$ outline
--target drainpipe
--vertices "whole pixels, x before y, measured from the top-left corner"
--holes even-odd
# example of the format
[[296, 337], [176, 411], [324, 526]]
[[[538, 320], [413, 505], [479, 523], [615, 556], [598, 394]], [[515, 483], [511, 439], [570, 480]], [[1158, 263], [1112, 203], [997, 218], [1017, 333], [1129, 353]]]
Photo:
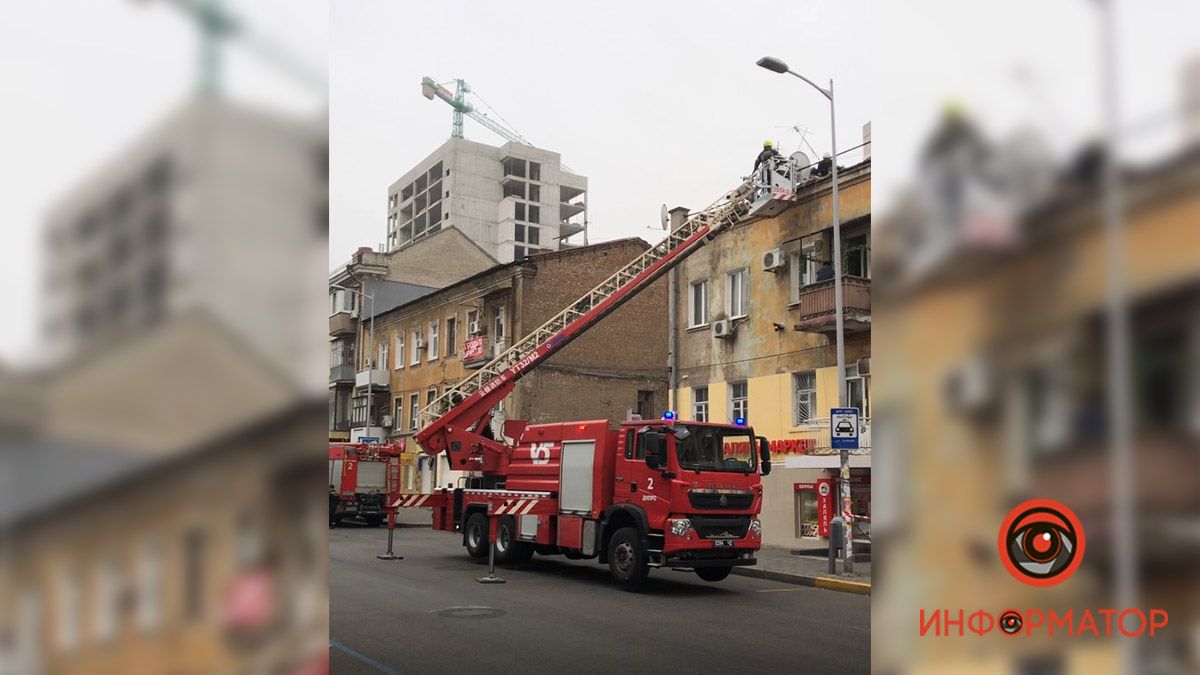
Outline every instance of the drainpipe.
[[[677, 410], [678, 394], [677, 349], [678, 345], [677, 322], [677, 266], [671, 268], [668, 274], [669, 295], [668, 302], [668, 330], [669, 342], [668, 346], [669, 394], [669, 408], [675, 410], [676, 416], [680, 415], [681, 411]], [[686, 222], [689, 211], [684, 207], [677, 207], [669, 211], [668, 235]]]

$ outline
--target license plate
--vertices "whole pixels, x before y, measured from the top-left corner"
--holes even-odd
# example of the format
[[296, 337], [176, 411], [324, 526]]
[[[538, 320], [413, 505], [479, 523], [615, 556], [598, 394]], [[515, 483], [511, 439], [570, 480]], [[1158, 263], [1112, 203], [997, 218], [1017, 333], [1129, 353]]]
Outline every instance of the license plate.
[[735, 541], [731, 539], [719, 539], [714, 541], [714, 547], [719, 548], [733, 547]]

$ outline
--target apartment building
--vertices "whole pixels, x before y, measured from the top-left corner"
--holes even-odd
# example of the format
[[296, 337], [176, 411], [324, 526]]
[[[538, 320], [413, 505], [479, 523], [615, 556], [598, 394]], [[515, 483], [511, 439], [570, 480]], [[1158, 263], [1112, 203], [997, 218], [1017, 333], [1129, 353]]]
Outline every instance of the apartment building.
[[[417, 413], [450, 385], [455, 384], [560, 311], [648, 248], [647, 242], [633, 238], [535, 255], [494, 267], [376, 316], [374, 352], [380, 357], [369, 378], [388, 387], [373, 409], [363, 392], [357, 392], [353, 404], [354, 427], [382, 426], [393, 441], [407, 440], [418, 428]], [[498, 432], [505, 418], [522, 419], [535, 423], [577, 419], [627, 419], [629, 415], [657, 416], [666, 410], [666, 324], [661, 319], [667, 300], [665, 279], [654, 284], [524, 378], [496, 412], [495, 427]], [[425, 488], [455, 480], [445, 465], [435, 468], [427, 461], [420, 466]]]
[[[419, 239], [391, 252], [377, 252], [368, 247], [360, 247], [347, 262], [331, 274], [329, 284], [329, 437], [330, 442], [343, 442], [365, 437], [381, 437], [385, 431], [379, 427], [351, 429], [351, 399], [356, 391], [369, 397], [375, 386], [383, 393], [386, 383], [372, 382], [367, 373], [370, 368], [359, 368], [358, 354], [363, 345], [369, 344], [372, 315], [378, 315], [495, 265], [496, 260], [455, 228], [449, 227]], [[382, 354], [367, 355], [378, 363]]]
[[[832, 264], [831, 178], [825, 177], [802, 183], [792, 201], [772, 216], [746, 220], [716, 238], [677, 267], [672, 344], [677, 356], [672, 388], [672, 407], [682, 419], [726, 422], [742, 417], [771, 442], [774, 471], [764, 479], [763, 531], [764, 543], [795, 548], [826, 548], [841, 459], [830, 446], [829, 410], [838, 404], [833, 278], [820, 273], [823, 266]], [[846, 370], [849, 404], [860, 409], [862, 450], [851, 454], [851, 483], [854, 514], [870, 517], [871, 323], [870, 160], [839, 171]], [[856, 538], [866, 538], [870, 522], [864, 519], [856, 524]], [[670, 214], [677, 222], [686, 216], [686, 210], [676, 209]]]
[[513, 142], [497, 147], [453, 137], [394, 182], [388, 189], [386, 250], [390, 251], [449, 227], [457, 228], [500, 262], [510, 262], [541, 251], [551, 251], [570, 246], [572, 238], [581, 235], [580, 243], [587, 243], [587, 179], [563, 167], [559, 153]]

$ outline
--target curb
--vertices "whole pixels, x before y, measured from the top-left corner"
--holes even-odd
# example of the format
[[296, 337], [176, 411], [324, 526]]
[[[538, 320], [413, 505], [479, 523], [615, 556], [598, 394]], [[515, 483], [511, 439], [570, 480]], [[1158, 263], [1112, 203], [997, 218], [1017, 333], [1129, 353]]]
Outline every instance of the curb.
[[739, 575], [770, 580], [779, 582], [813, 587], [862, 595], [871, 595], [871, 583], [846, 580], [833, 577], [800, 575], [753, 568], [754, 567], [734, 567], [731, 572]]

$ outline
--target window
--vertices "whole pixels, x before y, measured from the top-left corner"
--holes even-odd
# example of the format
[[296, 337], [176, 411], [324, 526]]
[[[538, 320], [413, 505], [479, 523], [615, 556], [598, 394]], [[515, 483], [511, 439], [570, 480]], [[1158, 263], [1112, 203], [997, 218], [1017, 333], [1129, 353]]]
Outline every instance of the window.
[[446, 317], [446, 344], [445, 355], [450, 356], [456, 354], [457, 326], [457, 316]]
[[534, 202], [540, 202], [540, 186], [535, 184], [530, 184], [528, 187], [528, 197], [529, 201]]
[[412, 393], [409, 398], [409, 429], [415, 432], [418, 428], [419, 404], [419, 393]]
[[708, 405], [709, 401], [709, 396], [708, 387], [698, 387], [692, 389], [692, 416], [695, 421], [705, 422], [709, 421]]
[[528, 165], [528, 177], [532, 180], [540, 180], [540, 163], [530, 161]]
[[502, 192], [502, 196], [505, 197], [513, 196], [521, 198], [525, 198], [525, 184], [517, 181], [513, 181], [504, 184]]
[[528, 205], [528, 216], [527, 221], [534, 223], [540, 223], [540, 207], [536, 205]]
[[479, 314], [478, 310], [470, 310], [467, 312], [468, 334], [471, 335], [475, 335], [479, 333], [482, 327], [479, 321]]
[[389, 365], [389, 346], [387, 341], [383, 341], [378, 347], [378, 361], [375, 365], [376, 368], [388, 369]]
[[122, 582], [119, 561], [115, 555], [109, 554], [102, 558], [96, 571], [94, 605], [94, 619], [93, 626], [96, 639], [102, 642], [113, 641], [117, 637], [120, 621], [120, 602], [122, 594]]
[[708, 281], [698, 281], [690, 284], [689, 291], [688, 307], [689, 315], [689, 327], [697, 327], [707, 325], [708, 321], [707, 311], [708, 307]]
[[643, 419], [652, 419], [652, 409], [653, 391], [649, 390], [637, 390], [636, 410], [637, 414]]
[[848, 238], [843, 245], [844, 264], [843, 273], [846, 275], [866, 278], [870, 278], [870, 250], [868, 242], [868, 235], [864, 234]]
[[207, 567], [206, 555], [207, 543], [207, 537], [202, 530], [194, 528], [187, 533], [184, 540], [183, 591], [183, 613], [185, 618], [192, 620], [201, 618], [205, 610], [205, 600], [207, 593], [205, 571]]
[[793, 374], [793, 426], [798, 426], [812, 421], [816, 417], [817, 407], [815, 371], [810, 370]]
[[427, 350], [427, 360], [432, 361], [436, 360], [440, 354], [439, 345], [440, 321], [435, 320], [429, 323], [429, 340]]
[[422, 333], [419, 328], [413, 330], [411, 335], [410, 356], [410, 365], [418, 365], [420, 362], [419, 346], [422, 338]]
[[397, 369], [403, 369], [404, 365], [403, 360], [405, 352], [405, 338], [402, 333], [395, 336], [395, 355], [396, 353], [394, 368]]
[[846, 375], [847, 405], [859, 409], [861, 419], [869, 419], [870, 415], [869, 404], [869, 377], [859, 375], [857, 364], [845, 366]]
[[526, 205], [522, 202], [518, 202], [514, 204], [515, 214], [515, 219], [519, 221], [526, 221]]
[[531, 226], [526, 226], [527, 238], [527, 243], [536, 245], [540, 243], [540, 235], [539, 228]]
[[56, 618], [58, 623], [56, 632], [57, 646], [62, 652], [70, 652], [78, 647], [80, 635], [81, 583], [79, 571], [73, 566], [62, 571], [59, 591], [57, 595], [58, 605], [56, 612]]
[[514, 225], [514, 240], [517, 242], [525, 242], [525, 226], [519, 223]]
[[149, 539], [142, 544], [141, 557], [137, 576], [136, 613], [138, 627], [144, 631], [152, 631], [160, 625], [162, 617], [163, 554], [161, 544], [157, 539]]
[[745, 268], [726, 274], [726, 309], [730, 318], [740, 318], [747, 315], [747, 282], [748, 272]]
[[635, 438], [635, 433], [633, 429], [626, 430], [624, 450], [624, 457], [627, 459], [633, 459], [633, 455]]
[[495, 307], [494, 314], [494, 330], [493, 334], [496, 341], [503, 341], [505, 334], [505, 309], [503, 306]]
[[738, 418], [748, 419], [748, 386], [747, 382], [730, 383], [729, 392], [729, 403], [730, 419], [735, 420]]
[[523, 260], [526, 256], [526, 248], [522, 246], [514, 246], [514, 260]]
[[393, 429], [398, 431], [404, 428], [403, 422], [404, 404], [404, 400], [403, 396], [399, 396], [394, 399], [393, 405], [394, 409]]
[[792, 254], [790, 260], [791, 264], [790, 269], [792, 291], [790, 297], [790, 302], [797, 302], [799, 298], [799, 291], [808, 285], [815, 283], [819, 264], [815, 257], [815, 251], [811, 249], [804, 249], [800, 252]]
[[426, 393], [426, 406], [432, 405], [437, 398], [437, 388], [429, 388]]

